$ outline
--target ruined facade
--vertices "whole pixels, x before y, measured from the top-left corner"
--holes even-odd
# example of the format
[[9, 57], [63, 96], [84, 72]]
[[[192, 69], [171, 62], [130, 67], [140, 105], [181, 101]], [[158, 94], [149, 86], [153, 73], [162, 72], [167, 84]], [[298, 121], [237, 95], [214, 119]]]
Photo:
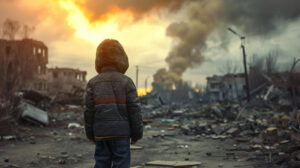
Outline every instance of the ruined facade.
[[12, 86], [16, 87], [13, 89], [24, 90], [36, 90], [42, 92], [46, 92], [47, 88], [47, 80], [46, 78], [48, 58], [48, 49], [46, 45], [42, 42], [31, 39], [15, 40], [8, 40], [0, 39], [0, 55], [1, 79], [2, 83], [1, 88], [4, 88], [6, 90], [10, 90]]
[[244, 75], [242, 74], [226, 74], [228, 75], [221, 76], [217, 76], [215, 75], [211, 77], [207, 77], [207, 84], [206, 93], [208, 98], [210, 102], [228, 102], [239, 101], [237, 100], [245, 95], [244, 87], [245, 89], [245, 82]]
[[49, 85], [48, 93], [52, 95], [56, 94], [57, 93], [71, 93], [76, 94], [76, 92], [82, 92], [85, 87], [86, 83], [86, 78], [87, 72], [76, 69], [66, 68], [59, 68], [55, 67], [57, 68], [49, 68], [48, 71], [48, 87]]
[[47, 68], [48, 60], [48, 48], [43, 42], [31, 39], [15, 40], [10, 40], [0, 39], [0, 93], [4, 95], [10, 90], [14, 91], [21, 90], [32, 90], [37, 91], [41, 93], [49, 95], [53, 95], [59, 92], [68, 93], [72, 93], [81, 91], [85, 88], [87, 71], [81, 71], [77, 69], [65, 68]]

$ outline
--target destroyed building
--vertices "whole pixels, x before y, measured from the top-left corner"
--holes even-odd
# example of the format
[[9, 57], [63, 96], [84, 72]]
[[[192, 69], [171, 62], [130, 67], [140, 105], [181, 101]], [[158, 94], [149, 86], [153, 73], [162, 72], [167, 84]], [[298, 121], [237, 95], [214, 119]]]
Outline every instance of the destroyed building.
[[85, 88], [86, 82], [86, 77], [87, 73], [86, 71], [82, 71], [78, 69], [66, 68], [61, 68], [55, 67], [57, 68], [49, 68], [48, 71], [48, 83], [49, 87], [48, 92], [51, 96], [59, 92], [62, 93], [68, 93], [83, 92], [83, 88]]
[[221, 76], [217, 76], [215, 75], [211, 77], [207, 77], [207, 86], [206, 91], [207, 97], [209, 102], [229, 102], [238, 101], [240, 97], [241, 97], [245, 96], [245, 92], [244, 90], [245, 86], [245, 82], [244, 75], [242, 74], [226, 74], [228, 75]]
[[[7, 79], [2, 79], [2, 81], [7, 81], [6, 85], [14, 84], [17, 89], [28, 90], [36, 90], [41, 92], [45, 92], [47, 88], [47, 81], [46, 76], [47, 68], [46, 66], [48, 62], [48, 48], [43, 42], [31, 39], [15, 40], [8, 40], [0, 39], [0, 55], [1, 69], [2, 77]], [[18, 80], [20, 82], [14, 82]]]
[[15, 40], [10, 40], [0, 39], [0, 66], [2, 81], [0, 87], [4, 90], [9, 90], [13, 85], [15, 90], [32, 90], [37, 91], [41, 93], [49, 95], [53, 95], [58, 92], [71, 93], [82, 91], [85, 87], [86, 81], [86, 76], [87, 72], [76, 69], [66, 68], [47, 68], [48, 60], [48, 48], [43, 42], [31, 39]]

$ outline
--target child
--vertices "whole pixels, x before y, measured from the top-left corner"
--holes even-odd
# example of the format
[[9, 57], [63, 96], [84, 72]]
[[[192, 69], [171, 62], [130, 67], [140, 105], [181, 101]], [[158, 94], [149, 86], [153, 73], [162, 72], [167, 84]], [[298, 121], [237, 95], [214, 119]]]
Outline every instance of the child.
[[97, 49], [95, 65], [98, 74], [88, 82], [86, 92], [86, 108], [84, 113], [85, 125], [85, 129], [87, 137], [90, 141], [96, 144], [96, 147], [94, 156], [96, 162], [94, 168], [130, 168], [130, 137], [131, 139], [131, 144], [135, 144], [138, 140], [142, 138], [143, 132], [143, 127], [140, 106], [135, 86], [131, 79], [124, 74], [128, 68], [129, 65], [127, 56], [121, 44], [117, 40], [107, 39], [100, 43]]

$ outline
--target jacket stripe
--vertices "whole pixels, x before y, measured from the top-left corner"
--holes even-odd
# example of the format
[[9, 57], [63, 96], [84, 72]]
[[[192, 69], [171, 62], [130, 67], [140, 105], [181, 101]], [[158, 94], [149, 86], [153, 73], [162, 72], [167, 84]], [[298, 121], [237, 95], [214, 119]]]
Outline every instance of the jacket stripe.
[[99, 104], [115, 104], [113, 103], [118, 104], [126, 104], [126, 96], [120, 96], [118, 97], [98, 97], [94, 99], [94, 101], [96, 105]]

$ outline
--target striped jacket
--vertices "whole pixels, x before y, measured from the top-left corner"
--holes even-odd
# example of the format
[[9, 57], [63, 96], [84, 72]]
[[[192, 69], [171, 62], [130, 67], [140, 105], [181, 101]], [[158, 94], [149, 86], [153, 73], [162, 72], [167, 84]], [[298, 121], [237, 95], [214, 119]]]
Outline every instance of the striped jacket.
[[131, 137], [133, 141], [141, 139], [143, 134], [143, 127], [140, 106], [135, 86], [131, 79], [125, 75], [119, 72], [113, 67], [106, 67], [101, 70], [101, 73], [96, 76], [89, 81], [87, 85], [85, 102], [86, 106], [84, 114], [85, 124], [85, 128], [86, 134], [89, 139], [94, 140], [94, 137], [103, 137], [126, 136]]

